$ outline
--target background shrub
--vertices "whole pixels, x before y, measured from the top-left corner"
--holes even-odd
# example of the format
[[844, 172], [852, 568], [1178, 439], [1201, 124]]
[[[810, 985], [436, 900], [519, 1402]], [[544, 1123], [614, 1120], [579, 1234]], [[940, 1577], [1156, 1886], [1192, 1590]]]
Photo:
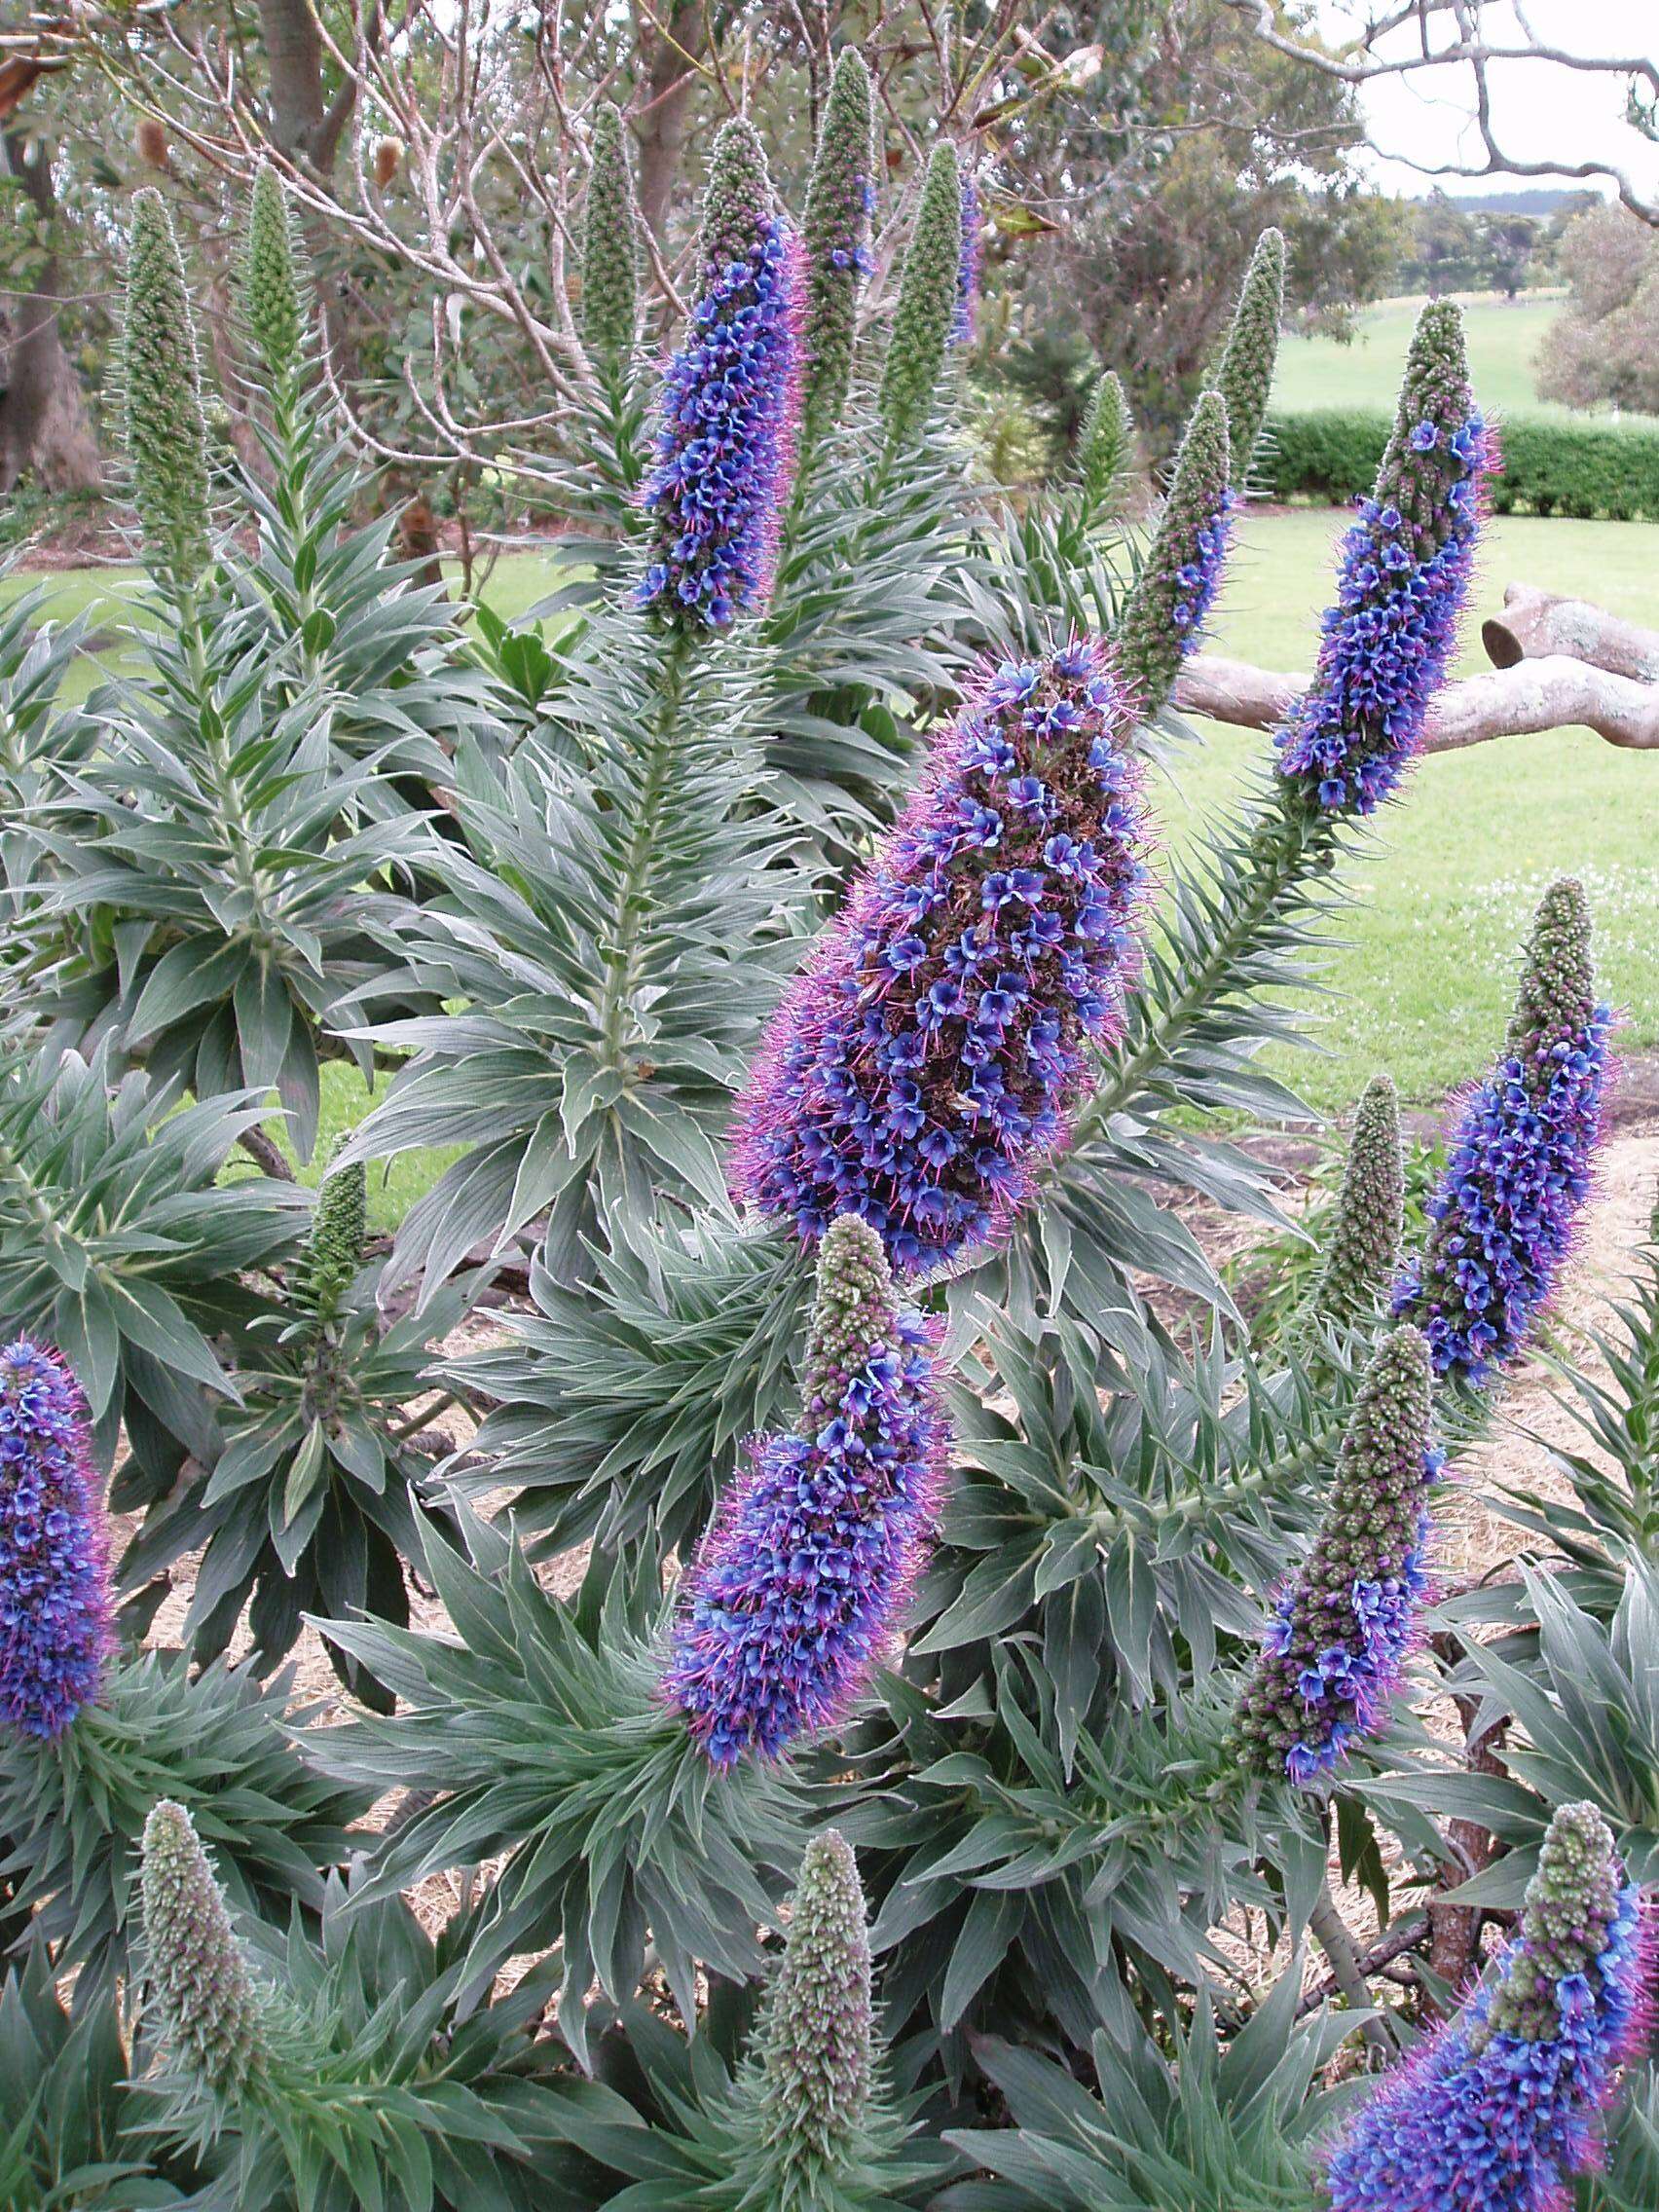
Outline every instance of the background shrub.
[[[1501, 427], [1502, 466], [1492, 482], [1493, 504], [1500, 514], [1524, 508], [1541, 516], [1562, 515], [1578, 519], [1659, 520], [1659, 432], [1609, 424], [1563, 424], [1543, 420], [1515, 422]], [[1390, 419], [1381, 410], [1317, 410], [1270, 415], [1268, 439], [1258, 459], [1258, 472], [1275, 498], [1301, 495], [1341, 503], [1356, 499], [1370, 488], [1386, 443]]]

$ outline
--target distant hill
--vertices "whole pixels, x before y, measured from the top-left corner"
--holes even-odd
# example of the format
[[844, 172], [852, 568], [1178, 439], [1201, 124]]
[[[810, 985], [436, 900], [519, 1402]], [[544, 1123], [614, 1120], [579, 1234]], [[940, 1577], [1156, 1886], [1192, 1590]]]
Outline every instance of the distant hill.
[[1559, 187], [1524, 189], [1487, 194], [1446, 195], [1453, 206], [1463, 212], [1549, 217], [1567, 203], [1592, 202], [1597, 196], [1581, 188]]

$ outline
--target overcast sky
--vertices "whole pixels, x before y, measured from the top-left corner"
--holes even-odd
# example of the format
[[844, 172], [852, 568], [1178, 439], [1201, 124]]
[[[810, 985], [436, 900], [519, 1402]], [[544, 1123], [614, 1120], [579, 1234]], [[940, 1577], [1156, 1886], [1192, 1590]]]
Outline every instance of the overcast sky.
[[[1609, 76], [1585, 76], [1549, 62], [1495, 65], [1491, 73], [1494, 133], [1506, 152], [1528, 160], [1613, 159], [1649, 194], [1659, 192], [1659, 149], [1624, 123], [1625, 80]], [[1448, 69], [1375, 83], [1363, 94], [1373, 141], [1383, 153], [1407, 152], [1419, 160], [1480, 163], [1484, 156], [1473, 121], [1472, 85], [1466, 69]], [[1540, 40], [1581, 55], [1659, 55], [1659, 0], [1522, 0], [1530, 24]], [[1321, 18], [1328, 35], [1349, 30], [1371, 11], [1364, 0], [1321, 0]], [[1428, 189], [1422, 177], [1403, 162], [1381, 160], [1374, 165], [1379, 183], [1410, 194]], [[1485, 14], [1488, 36], [1495, 41], [1515, 32], [1514, 15], [1505, 0], [1490, 0]], [[1441, 179], [1448, 191], [1515, 190], [1518, 179], [1471, 180]], [[1409, 51], [1413, 33], [1396, 34]], [[1553, 179], [1518, 180], [1547, 186]]]

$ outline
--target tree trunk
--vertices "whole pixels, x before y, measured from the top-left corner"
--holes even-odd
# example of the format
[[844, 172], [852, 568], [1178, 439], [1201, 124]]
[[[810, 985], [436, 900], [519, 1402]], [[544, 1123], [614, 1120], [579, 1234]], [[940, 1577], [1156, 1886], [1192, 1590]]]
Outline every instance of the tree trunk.
[[706, 50], [709, 17], [702, 0], [674, 0], [664, 17], [636, 10], [637, 38], [645, 65], [642, 108], [636, 126], [639, 149], [638, 202], [642, 219], [660, 245], [666, 245], [666, 227], [676, 186], [681, 175], [697, 75], [694, 64]]
[[[58, 320], [63, 289], [57, 254], [52, 249], [38, 272], [36, 290], [14, 295], [7, 301], [0, 338], [4, 360], [4, 385], [0, 391], [0, 491], [10, 491], [24, 473], [32, 473], [53, 493], [101, 489], [103, 477], [101, 457], [75, 369], [62, 346]], [[19, 182], [52, 238], [56, 210], [49, 149], [37, 136], [29, 153], [22, 131], [5, 133], [0, 167]]]
[[1590, 603], [1554, 594], [1525, 584], [1511, 583], [1505, 589], [1503, 614], [1486, 619], [1480, 633], [1489, 657], [1499, 670], [1513, 667], [1523, 660], [1564, 655], [1581, 660], [1640, 683], [1659, 682], [1659, 632], [1626, 621]]

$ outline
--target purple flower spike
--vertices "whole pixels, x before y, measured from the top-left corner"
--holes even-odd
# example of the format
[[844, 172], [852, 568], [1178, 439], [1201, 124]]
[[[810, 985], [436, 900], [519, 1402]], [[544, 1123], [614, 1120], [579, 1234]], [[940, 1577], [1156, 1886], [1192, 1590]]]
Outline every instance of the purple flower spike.
[[1429, 1359], [1422, 1336], [1403, 1327], [1383, 1341], [1367, 1369], [1342, 1446], [1340, 1462], [1318, 1537], [1296, 1582], [1277, 1600], [1254, 1674], [1238, 1705], [1237, 1726], [1247, 1760], [1259, 1771], [1306, 1787], [1338, 1767], [1350, 1745], [1383, 1726], [1413, 1642], [1427, 1582], [1428, 1499], [1446, 1457], [1430, 1441]]
[[1620, 2067], [1643, 2055], [1651, 2036], [1655, 1963], [1654, 1927], [1636, 1884], [1623, 1884], [1611, 1835], [1598, 1809], [1585, 1802], [1556, 1812], [1526, 1898], [1520, 1932], [1460, 2013], [1420, 2045], [1351, 2122], [1328, 2158], [1324, 2180], [1336, 2212], [1567, 2212], [1570, 2176], [1595, 2163], [1598, 2117], [1616, 2093]]
[[732, 124], [718, 140], [704, 229], [705, 283], [685, 341], [666, 372], [655, 461], [643, 498], [652, 519], [649, 567], [640, 590], [640, 603], [690, 636], [725, 629], [738, 614], [762, 610], [772, 587], [780, 514], [793, 481], [802, 392], [806, 265], [794, 232], [769, 212], [763, 157], [748, 126]]
[[831, 1725], [847, 1710], [889, 1645], [927, 1549], [942, 1477], [948, 1431], [936, 1398], [930, 1329], [915, 1315], [900, 1311], [879, 1239], [851, 1215], [834, 1222], [822, 1242], [800, 1432], [756, 1440], [692, 1567], [662, 1687], [715, 1765], [728, 1766], [744, 1755], [779, 1758], [804, 1734]]
[[1084, 1039], [1110, 1040], [1119, 1024], [1144, 833], [1126, 744], [1135, 717], [1107, 646], [1082, 639], [1040, 661], [1002, 664], [940, 735], [927, 779], [775, 1014], [738, 1111], [732, 1185], [740, 1199], [793, 1222], [803, 1242], [818, 1239], [837, 1214], [857, 1213], [879, 1234], [898, 1273], [922, 1272], [1003, 1232], [1029, 1197], [1036, 1168], [1065, 1140], [1069, 1112], [1085, 1082]]
[[972, 347], [976, 336], [981, 272], [983, 209], [973, 174], [964, 172], [960, 199], [962, 231], [957, 284], [957, 301], [951, 335], [953, 346]]
[[1280, 776], [1309, 812], [1367, 815], [1394, 791], [1422, 737], [1432, 700], [1448, 670], [1470, 579], [1483, 508], [1483, 481], [1497, 466], [1496, 441], [1473, 406], [1459, 311], [1444, 300], [1423, 309], [1408, 358], [1394, 429], [1374, 489], [1342, 544], [1337, 605], [1326, 613], [1315, 678], [1277, 735]]
[[56, 1353], [22, 1339], [0, 1350], [0, 1716], [26, 1733], [44, 1739], [55, 1738], [96, 1695], [110, 1635], [103, 1521], [91, 1469], [88, 1410], [74, 1376]]
[[1576, 1219], [1591, 1187], [1606, 1078], [1610, 1011], [1595, 1001], [1589, 912], [1581, 885], [1567, 878], [1550, 888], [1538, 909], [1503, 1059], [1467, 1098], [1442, 1179], [1428, 1206], [1431, 1224], [1424, 1251], [1395, 1290], [1394, 1310], [1416, 1319], [1428, 1338], [1437, 1370], [1479, 1387], [1521, 1350], [1570, 1252]]

